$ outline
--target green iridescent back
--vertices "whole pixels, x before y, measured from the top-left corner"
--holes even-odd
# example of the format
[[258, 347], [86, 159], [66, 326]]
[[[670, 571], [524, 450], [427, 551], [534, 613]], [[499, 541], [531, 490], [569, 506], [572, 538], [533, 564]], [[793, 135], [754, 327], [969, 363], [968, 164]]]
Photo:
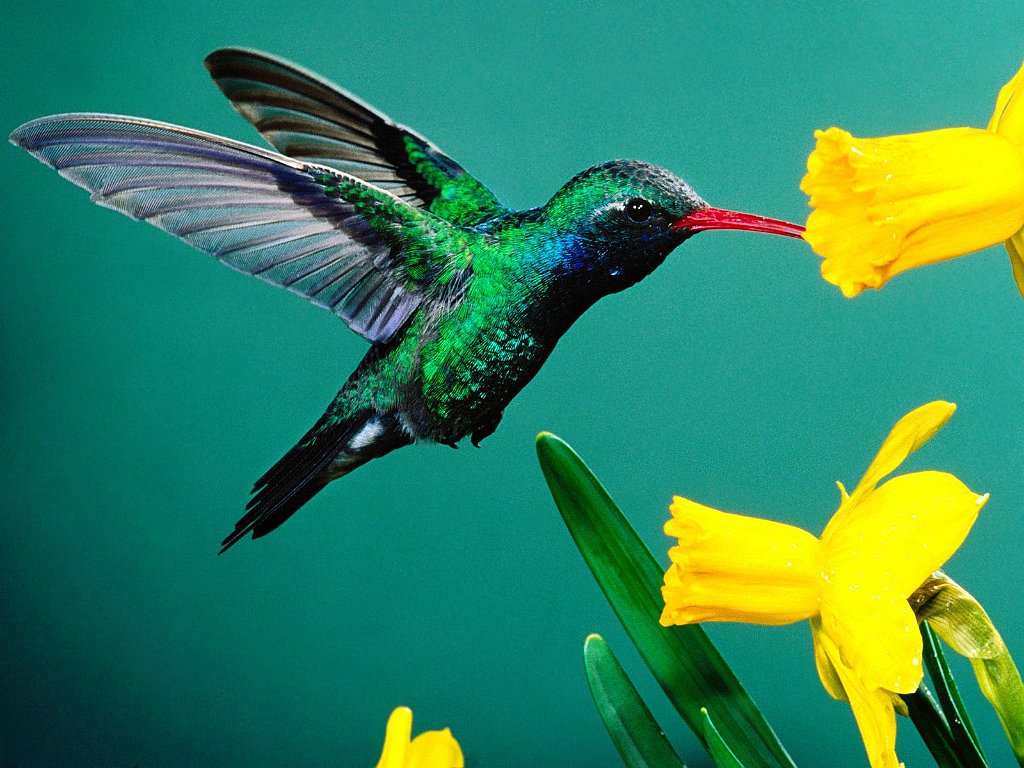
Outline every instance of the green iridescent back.
[[212, 78], [236, 108], [282, 154], [305, 162], [328, 166], [386, 191], [415, 207], [425, 209], [457, 226], [472, 227], [506, 211], [494, 195], [430, 141], [394, 121], [336, 85], [288, 61], [256, 51], [223, 48], [205, 59]]

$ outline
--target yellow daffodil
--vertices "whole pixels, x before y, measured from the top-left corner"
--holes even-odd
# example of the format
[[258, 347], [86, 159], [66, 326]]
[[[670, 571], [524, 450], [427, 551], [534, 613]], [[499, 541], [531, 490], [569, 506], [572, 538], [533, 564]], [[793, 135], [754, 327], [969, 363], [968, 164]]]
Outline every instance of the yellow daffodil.
[[438, 731], [426, 731], [411, 739], [413, 711], [406, 707], [398, 707], [392, 713], [388, 720], [383, 748], [377, 768], [464, 768], [464, 758], [460, 747], [448, 728]]
[[823, 685], [833, 697], [850, 702], [873, 768], [896, 768], [894, 707], [903, 707], [897, 694], [915, 692], [922, 678], [922, 637], [907, 598], [961, 545], [987, 498], [973, 493], [953, 475], [936, 471], [914, 472], [881, 481], [942, 427], [956, 409], [953, 404], [935, 401], [910, 412], [897, 423], [851, 495], [840, 484], [841, 504], [820, 538], [790, 525], [722, 512], [676, 496], [664, 532], [680, 541], [669, 552], [672, 564], [665, 576], [663, 626], [716, 620], [778, 625], [810, 618], [817, 668]]
[[879, 288], [891, 277], [905, 270], [973, 252], [1002, 242], [1006, 244], [1019, 288], [1024, 295], [1024, 66], [998, 94], [995, 111], [987, 128], [956, 128], [864, 140], [836, 127], [814, 133], [818, 144], [809, 157], [801, 188], [809, 196], [812, 209], [803, 237], [824, 260], [821, 266], [823, 278], [837, 285], [848, 298], [867, 288]]

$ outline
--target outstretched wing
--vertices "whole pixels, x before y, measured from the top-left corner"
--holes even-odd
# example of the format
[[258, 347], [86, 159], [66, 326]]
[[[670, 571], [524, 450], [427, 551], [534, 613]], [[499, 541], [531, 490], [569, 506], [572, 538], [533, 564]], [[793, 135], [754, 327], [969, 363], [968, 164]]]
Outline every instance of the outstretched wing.
[[98, 114], [66, 114], [37, 119], [16, 129], [9, 139], [74, 183], [90, 191], [95, 202], [159, 227], [234, 268], [300, 294], [342, 318], [354, 331], [374, 343], [390, 339], [424, 300], [429, 300], [436, 282], [447, 279], [468, 263], [468, 249], [460, 249], [468, 235], [437, 217], [403, 203], [391, 195], [332, 169], [310, 165], [266, 150], [186, 128], [138, 118]]
[[332, 83], [285, 60], [255, 51], [234, 48], [215, 51], [204, 62], [217, 85], [231, 101], [235, 109], [258, 129], [273, 146], [289, 157], [332, 167], [388, 191], [415, 206], [422, 207], [459, 226], [473, 226], [506, 210], [493, 194], [431, 142], [399, 124]]

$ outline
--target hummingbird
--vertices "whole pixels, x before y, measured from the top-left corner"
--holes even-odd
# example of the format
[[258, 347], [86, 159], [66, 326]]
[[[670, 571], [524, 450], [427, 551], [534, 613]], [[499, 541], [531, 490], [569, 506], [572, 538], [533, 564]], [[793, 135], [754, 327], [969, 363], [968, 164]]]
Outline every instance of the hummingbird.
[[372, 346], [317, 422], [254, 486], [244, 514], [221, 544], [222, 553], [249, 534], [255, 539], [274, 531], [327, 484], [396, 449], [420, 441], [456, 446], [467, 437], [476, 446], [495, 431], [509, 402], [535, 376], [565, 332], [596, 300], [632, 286], [656, 269], [673, 250], [698, 231], [721, 229], [748, 230], [800, 238], [803, 227], [778, 220], [711, 207], [674, 173], [642, 161], [614, 160], [584, 170], [561, 187], [545, 205], [527, 210], [512, 210], [436, 145], [327, 80], [284, 59], [251, 50], [230, 47], [210, 54], [204, 62], [216, 85], [276, 151], [156, 120], [97, 113], [60, 114], [32, 120], [13, 131], [9, 140], [90, 193], [93, 202], [154, 225], [237, 270], [285, 288], [334, 313]]

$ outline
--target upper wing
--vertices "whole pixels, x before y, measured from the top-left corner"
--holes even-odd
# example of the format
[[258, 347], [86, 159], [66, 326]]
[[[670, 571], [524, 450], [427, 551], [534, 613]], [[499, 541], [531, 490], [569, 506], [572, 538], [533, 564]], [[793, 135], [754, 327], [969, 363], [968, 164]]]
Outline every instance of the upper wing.
[[449, 279], [468, 264], [467, 234], [435, 216], [405, 204], [389, 194], [332, 169], [305, 164], [270, 151], [174, 125], [124, 116], [95, 114], [68, 114], [41, 118], [17, 128], [9, 138], [69, 180], [91, 192], [93, 201], [157, 226], [236, 269], [291, 290], [334, 312], [359, 334], [372, 342], [384, 342], [396, 333], [424, 300], [429, 300], [436, 284]]
[[289, 157], [326, 165], [385, 189], [413, 205], [423, 207], [457, 225], [470, 227], [505, 211], [494, 195], [431, 142], [392, 120], [330, 82], [287, 61], [260, 52], [241, 49], [221, 49], [209, 55], [204, 63], [214, 80], [240, 114], [253, 124], [274, 147]]

